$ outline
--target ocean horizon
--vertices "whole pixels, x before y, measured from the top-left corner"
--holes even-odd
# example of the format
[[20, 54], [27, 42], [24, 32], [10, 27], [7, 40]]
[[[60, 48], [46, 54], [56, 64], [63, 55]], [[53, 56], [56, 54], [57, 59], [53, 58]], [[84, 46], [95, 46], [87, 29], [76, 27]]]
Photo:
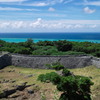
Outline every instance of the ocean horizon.
[[69, 41], [82, 42], [89, 41], [87, 42], [100, 43], [100, 33], [0, 33], [0, 39], [6, 41], [7, 42], [11, 42], [9, 43], [13, 42], [18, 43], [19, 42], [23, 42], [27, 41], [28, 38], [32, 38], [34, 41], [34, 43], [36, 43], [40, 41], [46, 41], [44, 40], [51, 41], [65, 40]]

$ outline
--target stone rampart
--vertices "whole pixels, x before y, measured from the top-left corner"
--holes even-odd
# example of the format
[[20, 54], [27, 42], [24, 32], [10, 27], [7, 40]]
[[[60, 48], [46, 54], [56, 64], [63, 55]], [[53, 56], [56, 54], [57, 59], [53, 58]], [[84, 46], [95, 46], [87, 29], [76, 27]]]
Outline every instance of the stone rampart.
[[5, 67], [8, 65], [12, 65], [21, 67], [34, 68], [39, 68], [44, 69], [48, 68], [44, 65], [47, 63], [53, 64], [51, 63], [58, 61], [60, 58], [60, 61], [59, 62], [65, 66], [67, 68], [71, 69], [76, 68], [80, 68], [85, 67], [90, 65], [94, 65], [99, 68], [100, 68], [100, 59], [98, 58], [96, 58], [92, 56], [81, 55], [79, 56], [71, 56], [73, 57], [69, 56], [50, 56], [52, 55], [48, 56], [50, 55], [42, 56], [34, 56], [24, 55], [10, 54], [12, 55], [8, 54], [6, 54], [0, 57], [0, 68]]
[[0, 69], [1, 69], [7, 66], [11, 65], [11, 56], [7, 54], [3, 55], [1, 55], [0, 58]]

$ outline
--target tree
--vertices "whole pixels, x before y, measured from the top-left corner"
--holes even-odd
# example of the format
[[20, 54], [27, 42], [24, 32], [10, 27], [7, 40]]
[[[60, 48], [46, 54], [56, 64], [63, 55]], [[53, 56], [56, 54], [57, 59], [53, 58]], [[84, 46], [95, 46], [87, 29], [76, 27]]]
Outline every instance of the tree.
[[59, 40], [56, 45], [57, 49], [60, 51], [68, 51], [72, 49], [72, 43], [69, 41], [63, 40], [65, 41]]
[[25, 47], [31, 47], [32, 43], [33, 45], [33, 40], [34, 39], [30, 38], [26, 40], [28, 41], [25, 42]]

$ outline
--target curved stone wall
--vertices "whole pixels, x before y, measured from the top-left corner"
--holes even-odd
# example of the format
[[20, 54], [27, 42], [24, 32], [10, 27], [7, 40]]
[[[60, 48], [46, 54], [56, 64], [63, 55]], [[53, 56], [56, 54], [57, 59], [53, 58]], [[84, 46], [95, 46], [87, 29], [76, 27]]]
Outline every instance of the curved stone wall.
[[48, 68], [44, 65], [47, 63], [53, 64], [51, 63], [58, 61], [60, 58], [60, 61], [59, 62], [65, 66], [65, 67], [70, 69], [75, 68], [80, 68], [85, 67], [90, 65], [94, 65], [99, 68], [100, 68], [100, 59], [98, 58], [96, 58], [92, 56], [88, 56], [84, 55], [85, 56], [81, 55], [83, 56], [71, 56], [73, 57], [69, 56], [35, 56], [23, 55], [11, 54], [7, 54], [0, 57], [0, 68], [4, 67], [8, 65], [12, 65], [21, 67], [34, 68], [40, 68], [44, 69]]

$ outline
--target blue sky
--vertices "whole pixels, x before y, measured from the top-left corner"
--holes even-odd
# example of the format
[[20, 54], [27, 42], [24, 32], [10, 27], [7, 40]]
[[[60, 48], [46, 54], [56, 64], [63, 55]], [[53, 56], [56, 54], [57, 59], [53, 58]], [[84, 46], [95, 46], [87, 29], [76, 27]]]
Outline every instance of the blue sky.
[[100, 32], [100, 0], [0, 0], [0, 33], [7, 32]]

